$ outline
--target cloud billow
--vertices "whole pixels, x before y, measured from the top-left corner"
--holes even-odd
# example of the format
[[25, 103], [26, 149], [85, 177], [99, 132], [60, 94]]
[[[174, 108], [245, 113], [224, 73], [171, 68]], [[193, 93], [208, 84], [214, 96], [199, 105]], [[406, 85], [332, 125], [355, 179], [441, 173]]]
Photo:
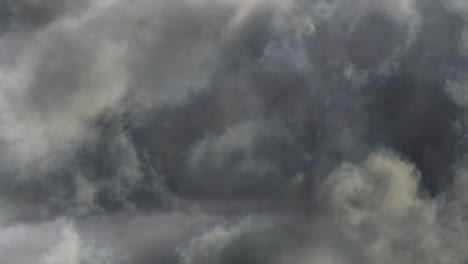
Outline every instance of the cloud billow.
[[467, 152], [466, 146], [468, 6], [459, 0], [360, 0], [351, 2], [342, 0], [220, 0], [110, 0], [88, 1], [22, 0], [0, 2], [0, 263], [11, 264], [163, 263], [167, 264], [300, 263], [465, 263], [468, 242], [466, 214]]

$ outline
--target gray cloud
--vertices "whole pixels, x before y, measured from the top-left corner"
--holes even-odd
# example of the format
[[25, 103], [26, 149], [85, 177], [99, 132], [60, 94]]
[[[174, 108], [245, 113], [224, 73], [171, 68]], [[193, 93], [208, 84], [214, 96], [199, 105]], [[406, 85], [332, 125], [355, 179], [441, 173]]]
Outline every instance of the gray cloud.
[[206, 263], [462, 263], [467, 260], [466, 212], [466, 127], [467, 93], [466, 89], [467, 7], [463, 1], [451, 0], [360, 0], [351, 2], [342, 0], [269, 0], [85, 1], [25, 0], [0, 3], [0, 263], [80, 264], [91, 263], [185, 264]]
[[[420, 173], [414, 166], [388, 150], [374, 152], [360, 164], [345, 163], [336, 168], [320, 189], [323, 194], [322, 201], [328, 207], [319, 221], [303, 222], [301, 226], [302, 234], [293, 236], [294, 232], [272, 216], [268, 218], [271, 227], [257, 226], [263, 222], [258, 219], [247, 225], [243, 222], [228, 228], [216, 227], [192, 241], [188, 245], [181, 253], [182, 259], [180, 263], [230, 263], [235, 259], [244, 263], [306, 263], [314, 262], [329, 263], [373, 263], [381, 261], [387, 263], [462, 263], [467, 257], [463, 249], [466, 244], [467, 239], [464, 233], [467, 223], [460, 218], [463, 214], [460, 210], [465, 204], [464, 199], [448, 197], [449, 191], [436, 198], [431, 198], [424, 194], [419, 185]], [[279, 227], [287, 234], [275, 235]], [[457, 181], [463, 181], [465, 175], [461, 173]], [[236, 252], [233, 246], [239, 247]], [[236, 254], [231, 255], [233, 249]]]

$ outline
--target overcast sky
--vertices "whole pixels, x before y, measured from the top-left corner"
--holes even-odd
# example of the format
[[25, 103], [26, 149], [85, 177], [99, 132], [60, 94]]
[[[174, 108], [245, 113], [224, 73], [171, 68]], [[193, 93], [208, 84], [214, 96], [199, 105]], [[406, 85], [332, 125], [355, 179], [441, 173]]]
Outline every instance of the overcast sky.
[[468, 1], [461, 0], [0, 0], [0, 264], [445, 264], [462, 264], [468, 262]]

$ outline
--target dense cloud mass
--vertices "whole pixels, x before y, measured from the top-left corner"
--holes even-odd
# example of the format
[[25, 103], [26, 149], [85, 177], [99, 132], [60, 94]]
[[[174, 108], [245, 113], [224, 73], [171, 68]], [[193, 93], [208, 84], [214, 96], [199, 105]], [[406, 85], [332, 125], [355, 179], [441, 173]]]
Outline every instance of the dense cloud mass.
[[468, 35], [468, 2], [462, 0], [9, 0], [0, 0], [0, 264], [358, 264], [389, 263], [460, 264], [468, 262]]

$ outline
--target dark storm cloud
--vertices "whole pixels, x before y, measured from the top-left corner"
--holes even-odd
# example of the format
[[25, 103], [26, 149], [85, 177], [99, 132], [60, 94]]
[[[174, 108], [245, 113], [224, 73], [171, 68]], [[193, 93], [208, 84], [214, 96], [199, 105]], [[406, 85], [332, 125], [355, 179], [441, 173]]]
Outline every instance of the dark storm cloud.
[[82, 10], [84, 8], [88, 1], [84, 0], [71, 1], [67, 0], [63, 1], [55, 0], [20, 0], [16, 1], [10, 0], [4, 0], [0, 5], [0, 35], [11, 30], [33, 30], [45, 26], [61, 16], [73, 12]]
[[177, 263], [181, 264], [232, 263], [462, 263], [467, 257], [466, 186], [466, 64], [468, 7], [463, 1], [369, 0], [346, 1], [292, 0], [235, 1], [231, 0], [129, 1], [54, 1], [31, 0], [25, 1], [6, 1], [0, 5], [0, 263], [80, 264], [87, 263]]

